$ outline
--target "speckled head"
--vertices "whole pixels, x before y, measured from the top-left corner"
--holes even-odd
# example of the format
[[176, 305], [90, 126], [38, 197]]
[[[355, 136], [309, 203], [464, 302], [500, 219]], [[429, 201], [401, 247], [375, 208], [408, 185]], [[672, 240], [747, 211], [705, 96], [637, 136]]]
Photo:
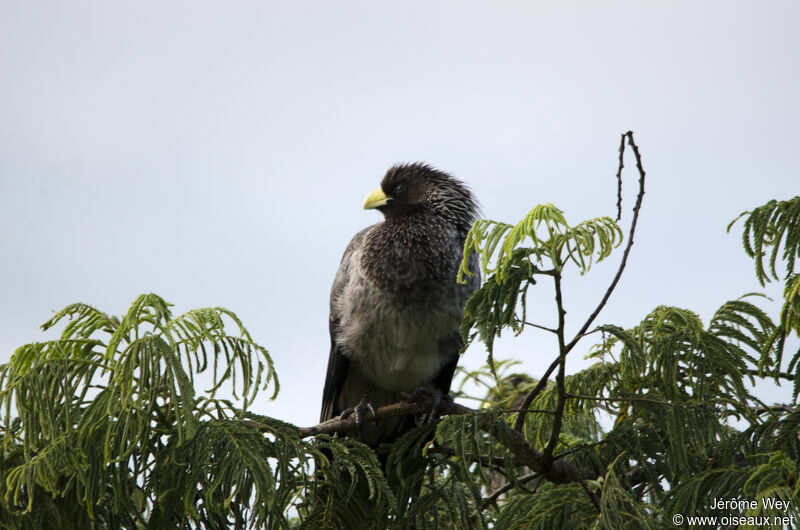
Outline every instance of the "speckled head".
[[364, 209], [376, 208], [388, 218], [422, 212], [438, 215], [451, 222], [463, 231], [468, 230], [478, 214], [479, 207], [469, 188], [462, 182], [446, 173], [422, 163], [396, 165], [388, 170], [381, 183], [381, 187], [369, 194], [364, 203]]

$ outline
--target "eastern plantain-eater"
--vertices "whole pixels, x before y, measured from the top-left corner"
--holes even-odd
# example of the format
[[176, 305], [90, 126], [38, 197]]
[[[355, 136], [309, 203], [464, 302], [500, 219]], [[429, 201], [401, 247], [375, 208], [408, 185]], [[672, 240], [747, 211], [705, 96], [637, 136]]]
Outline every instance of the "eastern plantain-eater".
[[[456, 282], [456, 275], [462, 256], [465, 237], [477, 215], [478, 205], [469, 188], [458, 180], [425, 164], [416, 163], [395, 166], [389, 169], [378, 188], [369, 194], [364, 203], [364, 209], [378, 209], [385, 219], [357, 233], [346, 248], [332, 287], [330, 299], [330, 324], [331, 347], [322, 403], [320, 422], [355, 413], [362, 439], [371, 446], [393, 441], [420, 420], [413, 417], [364, 421], [377, 407], [397, 401], [400, 395], [417, 393], [425, 389], [438, 397], [448, 394], [462, 344], [459, 328], [467, 298], [481, 283], [477, 275], [469, 277], [466, 286]], [[471, 271], [478, 271], [477, 256], [473, 254], [469, 263]]]

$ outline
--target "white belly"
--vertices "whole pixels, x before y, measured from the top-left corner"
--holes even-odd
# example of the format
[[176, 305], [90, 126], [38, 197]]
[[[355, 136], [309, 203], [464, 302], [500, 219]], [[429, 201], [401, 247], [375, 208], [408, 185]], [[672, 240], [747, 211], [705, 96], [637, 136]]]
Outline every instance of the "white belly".
[[348, 302], [340, 304], [339, 342], [344, 346], [345, 352], [369, 382], [380, 388], [394, 392], [405, 391], [409, 392], [422, 385], [432, 382], [448, 359], [440, 347], [441, 340], [452, 339], [461, 317], [458, 311], [446, 311], [422, 300], [416, 302], [401, 304], [390, 295], [376, 296], [375, 287], [363, 276], [355, 276], [345, 287], [340, 300]]

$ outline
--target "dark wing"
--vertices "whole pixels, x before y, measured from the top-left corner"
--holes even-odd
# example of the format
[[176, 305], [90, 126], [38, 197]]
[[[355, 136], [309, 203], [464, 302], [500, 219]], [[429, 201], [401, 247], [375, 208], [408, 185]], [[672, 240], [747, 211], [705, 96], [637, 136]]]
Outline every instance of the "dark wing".
[[[464, 345], [461, 337], [459, 328], [455, 327], [450, 337], [439, 342], [439, 352], [446, 360], [437, 376], [433, 382], [434, 389], [439, 389], [444, 394], [448, 394], [454, 373], [457, 366], [460, 351]], [[466, 276], [467, 282], [458, 292], [453, 302], [463, 308], [471, 294], [480, 287], [480, 269], [479, 260], [477, 254], [471, 254], [469, 261], [469, 270], [473, 272], [474, 276]], [[459, 245], [463, 245], [463, 241], [459, 241]]]
[[336, 417], [342, 413], [335, 405], [347, 375], [350, 361], [342, 352], [340, 346], [336, 344], [336, 339], [338, 320], [331, 315], [329, 320], [329, 324], [331, 339], [331, 344], [325, 384], [323, 392], [320, 423]]
[[434, 388], [439, 390], [444, 394], [448, 394], [449, 392], [453, 376], [458, 362], [459, 356], [458, 352], [462, 346], [462, 342], [459, 335], [458, 338], [449, 339], [440, 342], [440, 352], [447, 356], [447, 360], [434, 380], [433, 383]]
[[338, 342], [339, 312], [337, 308], [337, 302], [350, 278], [350, 271], [353, 254], [361, 245], [365, 234], [371, 227], [356, 234], [351, 241], [345, 251], [331, 289], [329, 325], [331, 344], [325, 385], [323, 390], [320, 423], [339, 416], [342, 412], [336, 405], [349, 372], [349, 358], [345, 355], [342, 347]]

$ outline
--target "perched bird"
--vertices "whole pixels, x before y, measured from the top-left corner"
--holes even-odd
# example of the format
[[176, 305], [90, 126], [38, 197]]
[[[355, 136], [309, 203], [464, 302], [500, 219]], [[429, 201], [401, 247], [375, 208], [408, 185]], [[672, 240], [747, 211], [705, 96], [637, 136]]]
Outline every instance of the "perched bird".
[[[362, 439], [371, 446], [391, 441], [415, 425], [414, 418], [390, 418], [370, 422], [370, 415], [377, 407], [398, 401], [398, 395], [418, 393], [425, 388], [437, 397], [448, 394], [462, 344], [459, 328], [467, 298], [481, 283], [477, 275], [469, 277], [467, 285], [457, 283], [456, 278], [463, 251], [465, 237], [477, 215], [478, 205], [468, 187], [448, 174], [421, 163], [396, 165], [389, 169], [378, 188], [365, 197], [364, 209], [378, 209], [386, 219], [357, 233], [346, 248], [332, 287], [330, 301], [330, 325], [331, 347], [322, 403], [320, 422], [355, 413]], [[470, 271], [478, 271], [477, 255], [470, 256]]]

